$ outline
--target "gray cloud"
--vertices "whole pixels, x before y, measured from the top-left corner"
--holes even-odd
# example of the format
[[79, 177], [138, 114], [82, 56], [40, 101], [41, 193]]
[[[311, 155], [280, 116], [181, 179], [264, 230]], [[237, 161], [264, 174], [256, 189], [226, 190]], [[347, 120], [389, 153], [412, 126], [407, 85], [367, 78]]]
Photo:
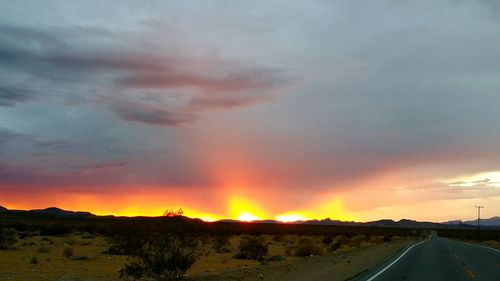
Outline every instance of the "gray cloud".
[[[269, 100], [275, 90], [288, 83], [280, 70], [267, 67], [245, 66], [239, 63], [214, 57], [192, 57], [171, 53], [167, 50], [160, 53], [148, 52], [147, 48], [139, 50], [133, 43], [123, 43], [122, 49], [118, 51], [112, 48], [123, 42], [106, 32], [95, 28], [34, 28], [2, 25], [0, 29], [0, 61], [11, 70], [10, 77], [16, 73], [44, 81], [46, 87], [45, 100], [62, 99], [54, 96], [56, 92], [66, 100], [71, 96], [71, 100], [79, 102], [75, 104], [88, 103], [101, 104], [112, 100], [119, 105], [109, 104], [100, 107], [110, 109], [122, 120], [165, 126], [176, 126], [195, 121], [198, 109], [208, 110], [249, 105]], [[40, 85], [31, 84], [32, 89], [0, 88], [0, 105], [13, 106], [17, 103], [35, 99], [28, 93]], [[156, 95], [164, 97], [153, 111], [145, 110], [149, 106], [139, 106], [137, 100], [143, 92], [156, 91]], [[169, 92], [178, 89], [187, 90], [186, 104], [166, 102]], [[102, 36], [111, 41], [111, 46], [96, 46], [94, 41], [103, 39]], [[208, 95], [216, 95], [213, 102]], [[97, 95], [92, 88], [99, 88]], [[84, 36], [81, 40], [77, 36]]]
[[146, 104], [116, 101], [111, 107], [113, 112], [115, 112], [119, 118], [127, 121], [131, 121], [153, 125], [172, 126], [181, 127], [192, 122], [197, 118], [192, 114], [165, 110], [155, 106], [149, 106]]
[[0, 106], [9, 106], [9, 107], [13, 106], [17, 103], [21, 102], [25, 102], [35, 100], [36, 98], [35, 94], [31, 92], [21, 88], [16, 87], [12, 87], [0, 86]]

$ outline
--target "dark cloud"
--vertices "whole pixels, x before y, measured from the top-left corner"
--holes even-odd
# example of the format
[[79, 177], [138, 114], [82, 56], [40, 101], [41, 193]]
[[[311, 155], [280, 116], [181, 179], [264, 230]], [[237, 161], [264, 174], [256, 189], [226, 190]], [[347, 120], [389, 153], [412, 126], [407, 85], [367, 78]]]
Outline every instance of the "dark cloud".
[[[95, 27], [87, 29], [82, 27], [62, 29], [17, 27], [2, 25], [0, 31], [0, 61], [11, 70], [10, 75], [28, 76], [43, 81], [47, 89], [45, 96], [50, 99], [50, 95], [63, 95], [66, 100], [70, 98], [78, 104], [99, 100], [98, 104], [101, 108], [110, 109], [122, 120], [164, 126], [179, 126], [195, 121], [199, 110], [212, 110], [249, 105], [269, 100], [276, 90], [289, 82], [283, 74], [283, 70], [268, 67], [246, 66], [240, 63], [213, 57], [200, 57], [174, 53], [163, 49], [161, 53], [145, 48], [139, 48], [133, 43], [122, 42], [115, 36], [107, 32], [101, 32]], [[183, 104], [168, 102], [165, 97], [155, 108], [142, 106], [136, 101], [141, 94], [153, 90], [160, 96], [168, 97], [169, 91], [181, 89], [191, 102]], [[15, 88], [0, 88], [0, 105], [13, 106], [17, 103], [34, 99], [29, 90], [35, 90], [40, 85], [30, 84], [31, 89], [23, 90]], [[94, 46], [96, 40], [106, 38], [111, 42], [109, 46]], [[92, 88], [96, 89], [100, 96], [96, 96]], [[81, 41], [76, 35], [85, 37]]]
[[187, 113], [170, 111], [159, 108], [156, 106], [152, 106], [145, 104], [119, 101], [115, 101], [115, 103], [111, 106], [111, 110], [117, 114], [117, 116], [123, 120], [136, 122], [153, 125], [172, 126], [180, 127], [197, 119], [195, 115]]
[[24, 102], [34, 100], [36, 99], [36, 96], [32, 93], [31, 92], [21, 88], [16, 87], [12, 87], [0, 86], [0, 106], [8, 106], [10, 107], [15, 105], [16, 103], [20, 102]]

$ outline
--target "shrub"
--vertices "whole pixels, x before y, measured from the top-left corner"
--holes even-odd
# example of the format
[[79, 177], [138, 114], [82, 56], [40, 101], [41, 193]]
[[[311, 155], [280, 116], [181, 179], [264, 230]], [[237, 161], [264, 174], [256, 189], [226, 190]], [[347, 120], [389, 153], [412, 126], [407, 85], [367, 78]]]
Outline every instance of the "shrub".
[[341, 244], [341, 242], [339, 241], [333, 241], [329, 246], [329, 250], [333, 252], [334, 251], [338, 250], [340, 248]]
[[387, 243], [391, 242], [392, 238], [391, 240], [392, 236], [390, 235], [384, 235], [383, 240], [383, 242]]
[[94, 237], [88, 232], [84, 232], [82, 235], [82, 239], [94, 239]]
[[67, 258], [72, 257], [74, 253], [73, 248], [71, 247], [65, 247], [63, 250], [62, 255]]
[[133, 262], [125, 265], [125, 267], [119, 271], [121, 278], [127, 278], [129, 277], [138, 278], [143, 275], [158, 280], [180, 280], [195, 261], [196, 260], [197, 240], [192, 237], [177, 235], [170, 233], [151, 235], [144, 243], [137, 256], [138, 262]]
[[132, 262], [128, 264], [126, 264], [120, 271], [119, 269], [120, 277], [120, 278], [127, 279], [131, 277], [135, 280], [140, 279], [144, 274], [144, 268], [140, 263], [136, 262]]
[[52, 240], [47, 237], [43, 237], [42, 236], [41, 241], [46, 242], [47, 242], [47, 244], [53, 245], [54, 243]]
[[338, 235], [333, 238], [333, 241], [338, 241], [342, 244], [345, 244], [349, 242], [349, 238], [347, 236], [343, 235]]
[[32, 265], [37, 264], [38, 264], [38, 260], [36, 256], [33, 256], [30, 260], [30, 264], [34, 264]]
[[274, 235], [272, 239], [273, 239], [274, 242], [283, 242], [285, 239], [284, 235]]
[[229, 237], [225, 235], [220, 235], [222, 236], [217, 236], [214, 242], [214, 247], [213, 245], [214, 251], [215, 249], [217, 253], [227, 253], [231, 252], [230, 245]]
[[72, 258], [72, 260], [79, 261], [84, 261], [89, 259], [87, 256], [83, 255], [79, 256], [76, 256]]
[[111, 242], [111, 245], [107, 251], [105, 251], [106, 254], [117, 255], [125, 255], [134, 256], [139, 255], [142, 248], [147, 238], [142, 234], [133, 235], [135, 233], [125, 233], [118, 235], [114, 236]]
[[241, 259], [261, 260], [266, 256], [268, 252], [268, 248], [267, 245], [265, 245], [258, 239], [254, 237], [248, 237], [250, 238], [242, 239], [239, 246], [239, 253], [234, 257]]
[[49, 249], [47, 248], [42, 246], [42, 248], [41, 246], [38, 250], [39, 253], [49, 253]]
[[279, 255], [275, 255], [273, 256], [272, 256], [267, 260], [272, 261], [283, 261], [286, 259], [283, 256]]
[[367, 240], [367, 238], [366, 236], [361, 234], [362, 235], [358, 235], [351, 237], [350, 241], [350, 245], [354, 247], [360, 247], [362, 243], [363, 242]]
[[330, 235], [325, 235], [322, 241], [323, 244], [328, 245], [332, 243], [333, 241], [333, 237]]
[[18, 240], [18, 236], [16, 230], [12, 228], [7, 228], [5, 229], [0, 229], [0, 249], [7, 249], [11, 247]]
[[307, 238], [304, 238], [299, 241], [299, 244], [295, 252], [295, 255], [297, 256], [306, 257], [304, 256], [318, 255], [322, 254], [322, 249], [311, 240]]

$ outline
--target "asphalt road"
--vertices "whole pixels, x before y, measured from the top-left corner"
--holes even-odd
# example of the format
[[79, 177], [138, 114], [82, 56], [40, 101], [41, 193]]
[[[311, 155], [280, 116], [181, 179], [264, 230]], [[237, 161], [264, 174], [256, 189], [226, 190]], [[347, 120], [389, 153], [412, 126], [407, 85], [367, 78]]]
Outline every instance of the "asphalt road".
[[375, 268], [366, 274], [360, 277], [356, 280], [377, 281], [394, 281], [398, 280], [411, 281], [430, 281], [434, 280], [445, 281], [477, 280], [492, 281], [500, 281], [500, 251], [485, 247], [465, 243], [440, 237], [439, 238], [434, 231], [429, 239], [403, 251], [391, 260]]

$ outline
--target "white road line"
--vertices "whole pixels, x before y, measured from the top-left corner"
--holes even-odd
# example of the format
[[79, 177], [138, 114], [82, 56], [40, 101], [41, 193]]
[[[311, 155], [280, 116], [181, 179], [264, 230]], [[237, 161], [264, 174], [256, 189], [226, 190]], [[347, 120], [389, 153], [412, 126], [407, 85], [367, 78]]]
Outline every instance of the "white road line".
[[375, 279], [377, 277], [384, 272], [393, 265], [407, 253], [414, 247], [430, 240], [430, 238], [415, 244], [410, 247], [404, 252], [395, 260], [380, 271], [376, 274], [370, 278], [365, 281], [371, 281]]

